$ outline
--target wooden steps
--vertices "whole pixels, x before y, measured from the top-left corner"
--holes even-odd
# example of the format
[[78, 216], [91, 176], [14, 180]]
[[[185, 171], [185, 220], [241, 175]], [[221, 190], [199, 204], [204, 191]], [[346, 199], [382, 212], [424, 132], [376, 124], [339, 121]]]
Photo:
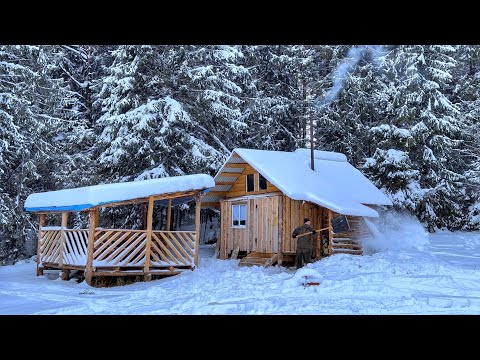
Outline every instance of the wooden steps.
[[345, 238], [337, 239], [339, 238], [334, 238], [333, 241], [332, 246], [332, 250], [333, 254], [344, 254], [359, 255], [363, 255], [363, 252], [362, 245], [353, 239]]
[[239, 266], [259, 266], [268, 267], [272, 265], [277, 262], [278, 258], [278, 253], [266, 253], [256, 252], [252, 251], [245, 257], [240, 260]]
[[334, 248], [333, 254], [342, 254], [359, 255], [363, 255], [363, 251], [361, 250], [355, 250], [345, 249], [341, 249], [335, 250]]
[[361, 244], [351, 240], [345, 240], [341, 241], [334, 241], [332, 245], [333, 245], [332, 248], [333, 254], [344, 254], [359, 255], [363, 255], [363, 250]]

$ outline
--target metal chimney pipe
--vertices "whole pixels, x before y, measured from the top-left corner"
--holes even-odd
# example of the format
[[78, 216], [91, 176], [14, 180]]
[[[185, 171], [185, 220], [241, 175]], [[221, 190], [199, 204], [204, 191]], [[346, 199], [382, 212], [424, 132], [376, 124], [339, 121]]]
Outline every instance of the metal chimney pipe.
[[313, 131], [313, 120], [312, 111], [310, 111], [310, 139], [311, 157], [311, 168], [313, 172], [314, 170], [314, 150]]

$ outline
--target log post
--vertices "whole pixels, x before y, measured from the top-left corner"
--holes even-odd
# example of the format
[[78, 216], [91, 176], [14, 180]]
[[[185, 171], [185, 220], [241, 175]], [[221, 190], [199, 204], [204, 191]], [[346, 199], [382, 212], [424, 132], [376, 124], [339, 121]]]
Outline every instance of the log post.
[[285, 229], [284, 220], [286, 215], [285, 214], [285, 204], [283, 197], [279, 197], [279, 211], [280, 215], [279, 224], [280, 225], [278, 237], [279, 241], [278, 246], [278, 257], [277, 262], [280, 267], [283, 263], [283, 253], [284, 241]]
[[41, 250], [41, 240], [43, 236], [44, 232], [42, 230], [42, 226], [43, 228], [46, 224], [46, 216], [45, 212], [40, 214], [39, 223], [38, 241], [37, 244], [37, 276], [42, 275], [43, 275], [43, 268], [44, 267], [40, 268]]
[[169, 199], [168, 200], [167, 215], [166, 226], [165, 230], [168, 231], [170, 231], [171, 227], [171, 210], [172, 200], [171, 198]]
[[332, 229], [333, 231], [331, 220], [332, 222], [332, 212], [329, 208], [328, 213], [328, 254], [326, 255], [332, 255], [333, 253], [332, 242], [333, 244], [333, 236]]
[[199, 191], [196, 196], [195, 220], [195, 240], [196, 244], [195, 249], [195, 253], [194, 260], [195, 266], [198, 266], [199, 243], [200, 237], [200, 219], [201, 199], [201, 195]]
[[226, 201], [222, 200], [220, 201], [221, 205], [221, 229], [220, 236], [219, 240], [221, 241], [220, 248], [220, 259], [225, 260], [223, 259], [227, 259], [227, 249], [228, 229], [229, 223], [231, 220], [230, 218], [226, 217], [227, 211], [227, 206], [230, 206], [229, 205]]
[[[153, 213], [153, 206], [154, 200], [153, 196], [150, 196], [148, 202], [147, 222], [146, 245], [145, 257], [144, 270], [145, 273], [148, 273], [150, 268], [150, 264], [151, 242], [152, 233]], [[144, 278], [145, 282], [151, 279], [151, 275], [147, 276], [150, 274], [145, 274]]]
[[60, 243], [59, 258], [59, 267], [62, 269], [61, 278], [64, 279], [63, 262], [64, 264], [64, 254], [66, 246], [65, 245], [66, 239], [66, 235], [64, 229], [67, 228], [68, 224], [68, 217], [69, 213], [67, 212], [62, 212], [61, 229]]
[[92, 281], [93, 273], [93, 255], [94, 251], [95, 229], [95, 224], [96, 212], [98, 212], [98, 207], [93, 210], [89, 211], [89, 231], [87, 251], [87, 258], [85, 270], [85, 280], [88, 285], [91, 285]]
[[[315, 261], [319, 260], [321, 255], [321, 249], [322, 245], [321, 243], [322, 233], [320, 230], [317, 235], [315, 237], [315, 251], [314, 258], [315, 256]], [[322, 221], [319, 207], [317, 206], [316, 216], [317, 222], [317, 226], [322, 229]]]

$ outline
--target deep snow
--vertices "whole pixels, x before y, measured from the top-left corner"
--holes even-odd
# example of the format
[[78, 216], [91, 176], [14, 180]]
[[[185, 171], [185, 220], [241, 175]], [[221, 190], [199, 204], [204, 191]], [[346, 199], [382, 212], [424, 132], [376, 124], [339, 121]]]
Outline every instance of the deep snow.
[[[67, 282], [59, 280], [56, 271], [41, 277], [35, 277], [35, 262], [19, 263], [13, 266], [0, 267], [0, 314], [7, 314], [480, 314], [480, 232], [438, 232], [429, 236], [428, 243], [423, 244], [423, 249], [416, 248], [388, 250], [368, 256], [336, 255], [306, 266], [297, 272], [283, 268], [237, 267], [238, 260], [219, 260], [212, 257], [214, 247], [207, 245], [201, 247], [199, 268], [175, 277], [144, 283], [112, 288], [92, 288], [84, 283], [78, 284], [73, 280]], [[319, 281], [321, 286], [303, 286], [306, 275], [309, 281]]]

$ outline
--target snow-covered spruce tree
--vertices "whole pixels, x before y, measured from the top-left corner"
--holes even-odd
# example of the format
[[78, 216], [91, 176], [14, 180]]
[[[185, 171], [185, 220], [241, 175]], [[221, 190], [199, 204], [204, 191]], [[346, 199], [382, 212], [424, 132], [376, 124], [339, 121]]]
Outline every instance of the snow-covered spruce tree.
[[102, 82], [95, 104], [102, 114], [96, 123], [96, 131], [100, 135], [97, 150], [100, 175], [103, 181], [121, 181], [188, 174], [204, 172], [213, 174], [219, 167], [235, 143], [234, 138], [242, 127], [240, 107], [241, 100], [236, 97], [242, 91], [235, 81], [241, 81], [246, 69], [234, 63], [242, 55], [235, 47], [211, 46], [120, 46], [113, 53], [113, 62]]
[[0, 221], [0, 263], [9, 263], [23, 256], [33, 255], [35, 251], [36, 229], [35, 222], [30, 215], [25, 213], [23, 206], [26, 197], [33, 192], [50, 190], [54, 181], [57, 164], [62, 162], [62, 155], [54, 145], [65, 114], [65, 104], [69, 102], [69, 95], [65, 90], [62, 80], [51, 75], [55, 68], [52, 64], [52, 48], [35, 46], [0, 46], [0, 173], [1, 195], [0, 206], [1, 210]]
[[[378, 186], [388, 190], [396, 206], [413, 209], [418, 217], [432, 230], [446, 227], [452, 229], [461, 227], [465, 219], [465, 207], [463, 202], [466, 192], [466, 180], [463, 173], [467, 162], [462, 149], [465, 137], [464, 126], [458, 105], [451, 101], [453, 92], [452, 73], [457, 63], [454, 57], [457, 48], [449, 46], [398, 46], [393, 49], [386, 58], [387, 72], [390, 76], [383, 90], [376, 93], [376, 103], [379, 108], [384, 108], [384, 118], [381, 125], [370, 128], [370, 141], [379, 149], [365, 164], [371, 177], [375, 179]], [[394, 159], [399, 162], [396, 169], [392, 174], [389, 166]], [[398, 150], [397, 156], [392, 156], [393, 152], [388, 150]], [[401, 180], [390, 184], [393, 179]]]
[[464, 174], [466, 178], [466, 195], [464, 199], [465, 206], [468, 206], [465, 228], [476, 230], [480, 229], [480, 137], [478, 136], [480, 129], [480, 46], [476, 45], [468, 45], [464, 46], [459, 46], [457, 53], [458, 65], [454, 74], [455, 80], [454, 97], [457, 103], [462, 117], [466, 126], [466, 133], [467, 135], [462, 147], [462, 151], [466, 160], [466, 168]]
[[315, 128], [318, 147], [325, 150], [343, 152], [354, 166], [358, 166], [363, 163], [365, 158], [373, 155], [375, 149], [370, 142], [366, 141], [370, 127], [374, 126], [383, 120], [383, 109], [378, 107], [373, 98], [375, 92], [384, 88], [384, 80], [385, 76], [383, 63], [376, 53], [358, 46], [353, 47], [341, 45], [343, 46], [334, 46], [324, 49], [328, 62], [323, 65], [322, 81], [316, 92], [316, 112], [317, 124]]
[[251, 81], [244, 89], [245, 103], [243, 118], [248, 126], [241, 142], [241, 146], [253, 148], [273, 150], [293, 150], [299, 146], [303, 146], [306, 138], [306, 121], [308, 117], [308, 105], [305, 100], [307, 88], [314, 86], [315, 72], [314, 62], [318, 53], [310, 46], [267, 45], [269, 46], [242, 46], [245, 67], [249, 69]]
[[[57, 130], [57, 136], [53, 139], [55, 146], [62, 155], [62, 161], [56, 161], [57, 169], [53, 175], [51, 184], [54, 189], [70, 188], [95, 184], [100, 181], [97, 172], [96, 160], [93, 155], [94, 147], [96, 143], [96, 137], [94, 130], [95, 119], [99, 116], [98, 111], [92, 105], [97, 88], [97, 84], [102, 77], [104, 71], [110, 64], [111, 58], [109, 52], [114, 46], [66, 45], [50, 46], [50, 76], [63, 81], [64, 93], [68, 95], [68, 100], [64, 104], [64, 112], [62, 124]], [[70, 216], [71, 226], [82, 228], [87, 227], [88, 219], [80, 213], [74, 213]]]
[[143, 177], [168, 176], [202, 171], [214, 172], [224, 159], [225, 154], [231, 149], [230, 137], [235, 136], [235, 129], [243, 125], [237, 121], [240, 117], [240, 100], [234, 96], [242, 90], [233, 80], [242, 70], [229, 62], [236, 56], [240, 56], [236, 50], [230, 47], [160, 46], [122, 46], [113, 52], [114, 60], [108, 74], [103, 80], [103, 85], [96, 102], [101, 108], [102, 115], [96, 123], [99, 139], [99, 158], [101, 174], [116, 180]]
[[93, 156], [94, 145], [96, 141], [94, 130], [95, 119], [99, 117], [98, 109], [93, 108], [94, 96], [98, 86], [96, 86], [110, 60], [109, 51], [113, 47], [109, 46], [64, 45], [66, 46], [54, 46], [52, 60], [56, 68], [55, 75], [64, 80], [68, 87], [66, 91], [70, 94], [70, 102], [66, 106], [65, 120], [62, 127], [62, 131], [56, 139], [57, 145], [63, 152], [66, 158], [56, 175], [57, 181], [61, 187], [66, 188], [92, 184], [98, 182], [96, 174], [96, 162]]

